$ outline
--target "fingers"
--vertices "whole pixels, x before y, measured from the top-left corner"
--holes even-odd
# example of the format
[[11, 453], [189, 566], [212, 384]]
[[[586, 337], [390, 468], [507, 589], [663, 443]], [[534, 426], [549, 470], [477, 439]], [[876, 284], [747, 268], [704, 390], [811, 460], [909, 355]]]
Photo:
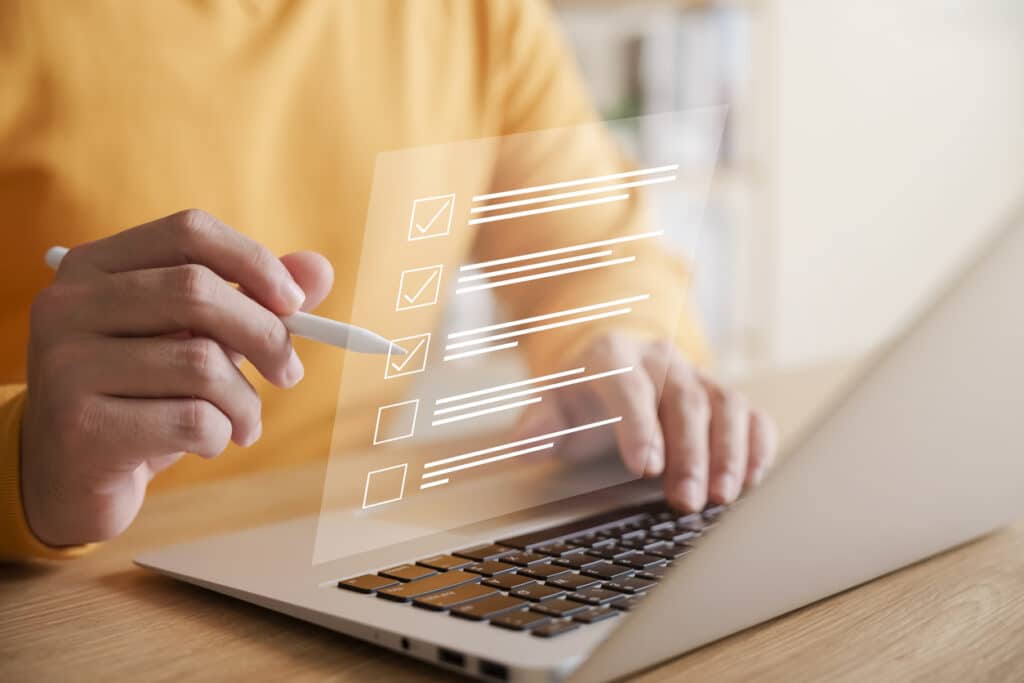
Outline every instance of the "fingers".
[[60, 437], [67, 441], [78, 441], [89, 444], [90, 451], [99, 455], [102, 460], [95, 466], [127, 470], [153, 459], [158, 461], [165, 456], [180, 452], [191, 452], [207, 458], [215, 457], [225, 449], [231, 437], [232, 426], [228, 417], [210, 402], [197, 398], [161, 399], [124, 398], [95, 396], [75, 411], [70, 411]]
[[134, 339], [130, 338], [92, 339], [78, 343], [76, 352], [89, 361], [76, 378], [85, 391], [124, 398], [201, 398], [217, 407], [228, 419], [232, 425], [231, 440], [246, 447], [257, 440], [261, 432], [261, 404], [257, 393], [231, 360], [227, 352], [217, 343], [209, 338], [196, 337], [185, 339], [154, 338]]
[[664, 487], [666, 498], [675, 508], [690, 512], [701, 510], [706, 503], [709, 465], [709, 430], [711, 415], [709, 401], [704, 387], [693, 370], [689, 368], [681, 358], [676, 358], [667, 368], [660, 412], [661, 422], [666, 444], [666, 469]]
[[244, 356], [271, 382], [282, 387], [291, 387], [303, 377], [303, 367], [292, 347], [289, 334], [281, 319], [225, 282], [204, 266], [187, 265], [175, 267], [119, 273], [104, 280], [99, 286], [103, 288], [102, 296], [86, 296], [76, 317], [85, 330], [108, 335], [137, 336], [159, 335], [183, 329], [213, 339]]
[[298, 311], [307, 297], [285, 265], [264, 246], [233, 229], [202, 210], [190, 209], [72, 249], [61, 266], [61, 273], [75, 273], [90, 268], [112, 273], [170, 267], [191, 264], [204, 265], [226, 280], [238, 283], [259, 302], [278, 315], [288, 315]]
[[334, 277], [334, 271], [329, 261], [318, 253], [306, 251], [288, 254], [281, 257], [281, 261], [305, 293], [305, 300], [301, 307], [302, 311], [312, 311], [320, 304], [330, 291], [333, 285]]
[[750, 413], [745, 400], [739, 393], [726, 389], [707, 379], [702, 379], [711, 407], [710, 427], [709, 498], [714, 503], [731, 503], [739, 494], [745, 479], [748, 460]]
[[774, 422], [769, 416], [758, 410], [751, 411], [748, 433], [749, 451], [746, 476], [744, 484], [745, 488], [753, 487], [760, 483], [766, 472], [773, 464], [777, 451], [777, 430]]
[[[615, 336], [609, 336], [604, 340], [598, 353], [596, 366], [614, 369], [632, 367], [630, 371], [608, 377], [594, 382], [594, 390], [606, 411], [612, 416], [621, 416], [621, 421], [615, 424], [616, 440], [624, 464], [636, 476], [659, 476], [664, 469], [664, 442], [658, 420], [658, 400], [656, 388], [642, 363], [636, 346], [628, 340]], [[596, 365], [588, 361], [588, 366]]]

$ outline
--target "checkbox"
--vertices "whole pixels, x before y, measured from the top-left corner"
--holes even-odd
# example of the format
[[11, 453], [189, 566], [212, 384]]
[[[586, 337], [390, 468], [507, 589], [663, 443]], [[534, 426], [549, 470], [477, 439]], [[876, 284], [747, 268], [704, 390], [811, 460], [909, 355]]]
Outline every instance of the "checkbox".
[[409, 241], [413, 241], [448, 235], [451, 227], [455, 198], [455, 194], [449, 194], [417, 199], [413, 202], [409, 227]]
[[362, 508], [365, 509], [402, 500], [408, 464], [402, 464], [369, 472], [366, 481]]
[[396, 311], [400, 311], [430, 306], [436, 304], [438, 300], [443, 269], [443, 264], [421, 268], [417, 268], [403, 271], [401, 275], [396, 302]]
[[416, 419], [418, 413], [419, 399], [412, 400], [378, 407], [377, 419], [375, 427], [373, 444], [376, 445], [413, 437]]
[[[384, 379], [388, 379], [418, 373], [425, 371], [431, 333], [425, 333], [392, 340], [388, 350]], [[406, 350], [406, 354], [394, 353], [396, 345]]]

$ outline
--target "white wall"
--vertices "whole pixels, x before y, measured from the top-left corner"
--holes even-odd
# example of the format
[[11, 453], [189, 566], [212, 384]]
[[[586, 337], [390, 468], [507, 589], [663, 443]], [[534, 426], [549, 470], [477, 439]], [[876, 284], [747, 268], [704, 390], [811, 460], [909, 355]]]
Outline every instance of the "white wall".
[[1017, 0], [777, 0], [778, 100], [778, 156], [775, 172], [777, 257], [769, 344], [774, 363], [789, 365], [864, 351], [891, 334], [914, 308], [950, 271], [971, 245], [984, 238], [1012, 206], [1024, 199], [1024, 3]]

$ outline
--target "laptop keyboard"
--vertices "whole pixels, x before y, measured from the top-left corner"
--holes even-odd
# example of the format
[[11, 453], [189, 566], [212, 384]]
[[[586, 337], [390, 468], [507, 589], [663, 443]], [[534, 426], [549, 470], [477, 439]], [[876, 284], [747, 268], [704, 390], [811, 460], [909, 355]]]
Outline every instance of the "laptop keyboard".
[[701, 512], [682, 516], [661, 502], [623, 508], [485, 544], [430, 557], [339, 581], [337, 587], [427, 610], [514, 631], [527, 631], [536, 637], [552, 638], [585, 625], [609, 619], [633, 608], [653, 592], [666, 570], [690, 552], [698, 539], [713, 527], [726, 506], [709, 506]]

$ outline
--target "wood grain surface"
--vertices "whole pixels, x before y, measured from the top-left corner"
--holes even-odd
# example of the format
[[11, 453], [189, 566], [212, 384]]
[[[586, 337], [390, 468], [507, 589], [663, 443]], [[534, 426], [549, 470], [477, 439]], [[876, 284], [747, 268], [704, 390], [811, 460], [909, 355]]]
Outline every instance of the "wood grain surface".
[[[147, 548], [317, 512], [323, 480], [323, 467], [309, 466], [250, 475], [152, 496], [130, 531], [86, 557], [58, 565], [0, 565], [0, 681], [185, 680], [393, 681], [457, 680], [447, 673], [335, 633], [135, 568], [130, 558]], [[682, 680], [747, 681], [1024, 680], [1024, 524], [1017, 525], [718, 642], [640, 674], [636, 679], [645, 683]], [[774, 390], [789, 403], [777, 410], [788, 434], [850, 371], [833, 369], [752, 384], [750, 394], [770, 406]]]

